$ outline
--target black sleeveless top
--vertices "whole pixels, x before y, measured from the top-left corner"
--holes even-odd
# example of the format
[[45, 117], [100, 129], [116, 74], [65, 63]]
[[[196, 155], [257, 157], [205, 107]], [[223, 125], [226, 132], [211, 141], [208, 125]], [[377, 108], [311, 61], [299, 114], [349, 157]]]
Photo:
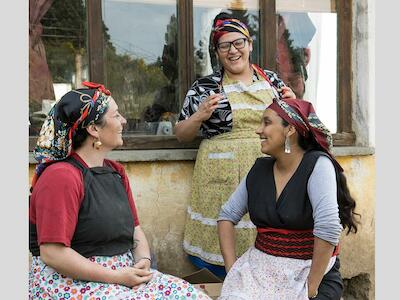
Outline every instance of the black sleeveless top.
[[[88, 168], [84, 167], [81, 163], [72, 157], [62, 160], [71, 164], [80, 169], [83, 175], [84, 185], [84, 198], [81, 205], [75, 230], [71, 243], [71, 248], [86, 257], [95, 256], [112, 256], [122, 254], [133, 248], [134, 223], [134, 219], [130, 208], [127, 194], [123, 184], [121, 175], [110, 166]], [[39, 256], [40, 252], [37, 240], [36, 224], [30, 223], [30, 250], [33, 256]]]
[[257, 227], [267, 227], [297, 230], [302, 230], [313, 229], [314, 224], [312, 212], [312, 208], [307, 191], [307, 186], [309, 178], [313, 170], [317, 160], [322, 155], [329, 156], [323, 152], [313, 150], [305, 153], [297, 169], [284, 188], [277, 200], [276, 197], [276, 190], [273, 169], [275, 159], [271, 157], [266, 157], [258, 158], [249, 172], [247, 176], [246, 185], [248, 193], [248, 207], [251, 220]]

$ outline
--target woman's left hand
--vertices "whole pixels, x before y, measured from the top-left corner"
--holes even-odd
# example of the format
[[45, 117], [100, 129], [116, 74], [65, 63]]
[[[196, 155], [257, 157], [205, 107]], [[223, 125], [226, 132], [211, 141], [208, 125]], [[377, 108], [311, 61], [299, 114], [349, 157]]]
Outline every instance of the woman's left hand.
[[139, 260], [133, 267], [135, 268], [147, 270], [150, 270], [151, 262], [150, 260], [142, 258], [142, 259]]
[[282, 88], [277, 91], [280, 91], [282, 94], [282, 98], [285, 99], [289, 98], [290, 99], [295, 99], [297, 98], [295, 94], [290, 87], [286, 86], [283, 86]]
[[311, 299], [316, 297], [318, 293], [318, 288], [317, 288], [310, 286], [309, 282], [307, 280], [308, 290], [308, 298], [312, 298]]

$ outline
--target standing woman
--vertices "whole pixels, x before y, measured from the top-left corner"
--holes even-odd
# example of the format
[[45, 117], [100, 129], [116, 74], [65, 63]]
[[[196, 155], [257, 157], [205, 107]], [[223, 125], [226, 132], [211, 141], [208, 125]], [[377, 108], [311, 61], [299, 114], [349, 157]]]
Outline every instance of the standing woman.
[[[252, 40], [245, 24], [226, 13], [220, 13], [214, 20], [212, 35], [212, 40], [215, 52], [222, 67], [220, 71], [196, 80], [187, 93], [179, 119], [175, 127], [175, 134], [180, 141], [192, 141], [200, 132], [203, 138], [199, 148], [194, 169], [192, 188], [192, 196], [188, 209], [183, 246], [193, 264], [200, 268], [205, 267], [219, 276], [225, 276], [224, 262], [218, 245], [217, 218], [221, 206], [235, 189], [241, 179], [248, 171], [257, 157], [262, 155], [259, 149], [258, 136], [254, 133], [265, 106], [270, 104], [274, 98], [295, 98], [294, 94], [272, 71], [264, 70], [250, 62], [250, 55], [252, 51]], [[241, 255], [254, 241], [255, 236], [254, 225], [246, 218], [237, 225], [237, 254]]]
[[[343, 289], [343, 284], [339, 268], [339, 238], [342, 230], [347, 228], [347, 233], [357, 232], [357, 223], [355, 219], [355, 202], [349, 192], [343, 170], [330, 152], [331, 136], [329, 132], [316, 115], [311, 103], [297, 99], [275, 100], [265, 111], [257, 133], [261, 140], [261, 151], [271, 156], [258, 159], [227, 202], [221, 209], [218, 221], [218, 228], [220, 243], [228, 273], [224, 282], [220, 299], [278, 299], [299, 300], [311, 298], [329, 300], [340, 300]], [[254, 245], [242, 256], [236, 260], [234, 249], [234, 227], [247, 211], [257, 228], [257, 237]]]
[[123, 127], [126, 123], [109, 91], [99, 84], [84, 82], [88, 89], [79, 89], [68, 92], [54, 105], [42, 127], [35, 152], [35, 156], [39, 163], [33, 180], [29, 208], [30, 238], [29, 245], [33, 258], [29, 279], [29, 299], [174, 299], [210, 299], [187, 282], [175, 277], [150, 269], [151, 261], [149, 246], [145, 235], [140, 226], [127, 175], [122, 165], [105, 157], [113, 149], [123, 144], [122, 135]]

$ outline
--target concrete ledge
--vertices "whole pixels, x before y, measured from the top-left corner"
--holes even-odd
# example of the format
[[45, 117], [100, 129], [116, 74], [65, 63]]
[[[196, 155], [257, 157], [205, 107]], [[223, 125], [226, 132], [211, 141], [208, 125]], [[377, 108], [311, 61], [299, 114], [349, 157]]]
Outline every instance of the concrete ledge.
[[[116, 150], [111, 152], [108, 156], [109, 159], [111, 159], [122, 162], [133, 162], [138, 161], [142, 162], [147, 161], [192, 161], [196, 159], [197, 149], [159, 149], [155, 150]], [[375, 153], [375, 149], [371, 147], [358, 147], [355, 146], [351, 147], [333, 147], [333, 154], [338, 157], [343, 156], [356, 156], [371, 155]], [[32, 152], [29, 152], [29, 164], [35, 164], [36, 162]]]
[[[118, 161], [123, 162], [148, 161], [192, 161], [196, 159], [197, 149], [158, 149], [156, 150], [116, 150], [111, 152], [107, 157], [107, 158]], [[35, 160], [32, 152], [29, 152], [29, 164], [36, 164], [36, 160]]]
[[155, 150], [117, 150], [113, 151], [107, 156], [108, 158], [122, 162], [141, 161], [174, 161], [191, 160], [195, 160], [197, 153], [197, 149], [159, 149]]
[[375, 152], [375, 148], [371, 147], [351, 146], [344, 146], [340, 147], [333, 147], [332, 151], [334, 156], [338, 157], [343, 156], [360, 156], [373, 155]]

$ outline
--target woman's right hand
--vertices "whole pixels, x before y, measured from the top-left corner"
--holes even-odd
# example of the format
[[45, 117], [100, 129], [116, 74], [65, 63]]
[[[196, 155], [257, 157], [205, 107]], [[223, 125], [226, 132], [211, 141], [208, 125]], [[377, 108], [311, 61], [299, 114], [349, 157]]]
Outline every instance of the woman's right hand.
[[218, 107], [219, 101], [223, 99], [223, 95], [221, 94], [215, 94], [208, 96], [199, 106], [198, 110], [196, 113], [199, 120], [203, 122], [209, 119], [214, 111]]
[[124, 267], [126, 268], [119, 269], [118, 272], [118, 284], [120, 284], [125, 286], [132, 287], [131, 288], [150, 281], [152, 277], [152, 273], [149, 271], [132, 267]]

